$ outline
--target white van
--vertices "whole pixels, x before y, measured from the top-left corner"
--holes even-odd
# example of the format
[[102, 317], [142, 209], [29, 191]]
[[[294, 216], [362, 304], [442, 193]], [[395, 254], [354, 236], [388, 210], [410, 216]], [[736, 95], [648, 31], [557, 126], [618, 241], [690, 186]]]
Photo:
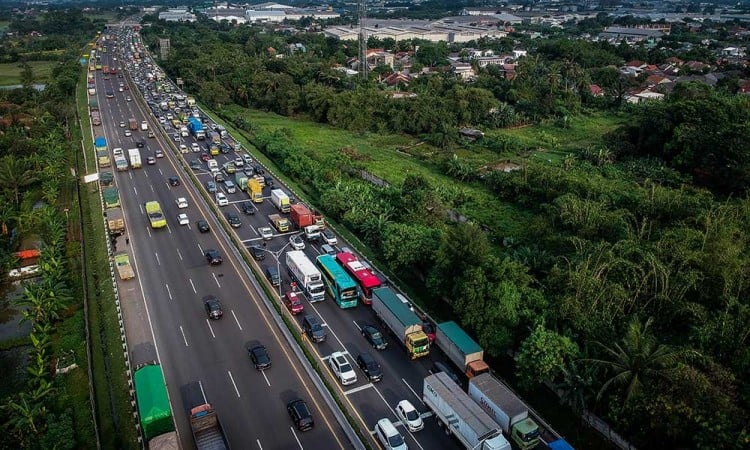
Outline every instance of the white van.
[[207, 162], [207, 166], [209, 170], [211, 170], [216, 169], [218, 172], [218, 162], [214, 159], [209, 159]]
[[304, 227], [304, 232], [305, 236], [308, 241], [312, 241], [317, 240], [320, 236], [320, 227], [316, 225], [311, 225]]
[[148, 129], [148, 123], [146, 121], [142, 121], [141, 124], [141, 130], [143, 131], [147, 131]]
[[394, 450], [407, 450], [408, 448], [401, 434], [397, 430], [391, 421], [387, 418], [383, 418], [378, 421], [375, 428], [375, 433], [381, 443], [385, 449]]

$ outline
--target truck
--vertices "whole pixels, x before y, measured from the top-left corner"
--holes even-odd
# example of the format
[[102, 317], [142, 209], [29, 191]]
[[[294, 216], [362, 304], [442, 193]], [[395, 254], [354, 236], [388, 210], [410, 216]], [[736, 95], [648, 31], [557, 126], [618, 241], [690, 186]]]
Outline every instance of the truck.
[[[144, 438], [149, 442], [149, 448], [153, 450], [155, 446], [159, 449], [168, 447], [157, 447], [176, 440], [175, 426], [165, 381], [160, 364], [153, 364], [147, 364], [137, 368], [134, 374], [134, 383], [139, 419]], [[174, 438], [167, 436], [174, 434]]]
[[117, 271], [120, 279], [124, 281], [135, 278], [135, 274], [131, 265], [130, 266], [129, 257], [126, 252], [121, 252], [114, 255], [114, 259]]
[[190, 426], [194, 441], [198, 450], [228, 450], [229, 446], [222, 426], [217, 413], [210, 403], [206, 399], [202, 388], [199, 382], [191, 382], [181, 388], [182, 393], [187, 407]]
[[105, 149], [106, 150], [101, 150], [97, 151], [97, 159], [98, 165], [100, 168], [104, 168], [112, 166], [111, 165], [111, 161], [109, 156], [109, 152]]
[[96, 152], [107, 150], [106, 138], [99, 136], [97, 137], [96, 136], [94, 143]]
[[129, 119], [128, 120], [128, 128], [133, 131], [137, 131], [138, 129], [138, 123], [136, 119], [135, 118], [131, 118]]
[[290, 199], [284, 191], [280, 189], [272, 189], [271, 192], [271, 200], [273, 204], [280, 212], [284, 213], [288, 213], [290, 210]]
[[278, 214], [273, 214], [268, 216], [269, 220], [279, 232], [287, 232], [289, 229], [289, 220], [283, 217]]
[[130, 163], [130, 166], [135, 169], [138, 168], [142, 167], [142, 163], [141, 159], [140, 150], [137, 148], [130, 148], [132, 149], [128, 149], [128, 155]]
[[316, 225], [323, 227], [325, 223], [322, 215], [316, 213], [310, 209], [305, 205], [301, 203], [297, 203], [290, 206], [290, 218], [293, 224], [300, 230], [307, 226]]
[[217, 124], [214, 129], [217, 131], [221, 138], [226, 138], [228, 137], [228, 133], [225, 127]]
[[112, 208], [120, 206], [119, 192], [116, 187], [108, 187], [103, 190], [103, 196], [106, 208]]
[[530, 418], [527, 406], [505, 385], [489, 373], [484, 373], [469, 379], [468, 395], [479, 406], [497, 423], [516, 446], [523, 450], [534, 448], [540, 443], [540, 429], [534, 420]]
[[117, 170], [120, 171], [127, 171], [129, 167], [129, 164], [126, 158], [122, 155], [117, 155], [119, 156], [115, 156], [115, 165]]
[[114, 181], [114, 177], [112, 173], [113, 172], [106, 171], [100, 173], [99, 178], [100, 184], [103, 186], [110, 186], [112, 185]]
[[189, 136], [189, 132], [187, 126], [181, 126], [180, 129], [180, 136], [183, 137], [187, 137]]
[[503, 435], [501, 430], [497, 423], [478, 405], [444, 372], [439, 372], [426, 377], [423, 382], [423, 402], [435, 415], [439, 426], [444, 429], [445, 433], [454, 435], [465, 449], [478, 450], [511, 450], [511, 445]]
[[248, 193], [252, 201], [256, 203], [263, 203], [263, 194], [262, 187], [257, 179], [253, 178], [248, 181], [247, 187]]
[[91, 117], [92, 125], [96, 126], [100, 126], [101, 124], [101, 116], [99, 111], [98, 110], [96, 111], [92, 111], [91, 113]]
[[379, 319], [383, 322], [405, 347], [411, 359], [415, 359], [424, 356], [429, 355], [429, 339], [422, 329], [422, 320], [399, 299], [394, 291], [387, 287], [382, 287], [373, 290], [373, 299], [372, 306], [373, 310]]
[[107, 224], [110, 235], [114, 236], [118, 236], [123, 234], [125, 230], [125, 224], [122, 210], [119, 208], [106, 209]]
[[286, 253], [286, 264], [291, 277], [297, 282], [311, 303], [322, 301], [325, 299], [325, 288], [321, 273], [303, 251], [295, 250]]
[[236, 171], [238, 172], [235, 172], [235, 183], [238, 189], [243, 190], [245, 190], [247, 186], [248, 180], [248, 179], [247, 175], [240, 171]]
[[483, 360], [483, 350], [457, 323], [451, 321], [437, 324], [435, 342], [438, 346], [453, 363], [469, 378], [488, 372], [490, 370], [487, 364]]
[[190, 132], [197, 140], [204, 140], [206, 136], [205, 133], [202, 122], [198, 119], [194, 117], [190, 117], [187, 125]]
[[97, 111], [99, 110], [98, 101], [96, 98], [90, 98], [88, 101], [88, 105], [90, 110], [93, 111]]

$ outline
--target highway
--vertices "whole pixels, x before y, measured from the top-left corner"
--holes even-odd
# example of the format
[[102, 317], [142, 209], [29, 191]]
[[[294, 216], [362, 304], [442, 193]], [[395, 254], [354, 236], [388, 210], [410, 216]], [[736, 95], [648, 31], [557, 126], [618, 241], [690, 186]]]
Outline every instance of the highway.
[[[162, 364], [183, 449], [194, 448], [187, 417], [187, 406], [182, 396], [180, 387], [199, 380], [207, 399], [217, 410], [230, 443], [235, 448], [283, 449], [300, 448], [352, 448], [344, 433], [277, 327], [239, 260], [235, 257], [218, 231], [219, 227], [176, 164], [170, 147], [159, 138], [148, 138], [146, 131], [133, 131], [129, 138], [119, 123], [135, 117], [139, 125], [148, 117], [137, 101], [127, 101], [127, 97], [138, 95], [134, 87], [120, 91], [118, 84], [127, 80], [113, 75], [106, 81], [102, 72], [96, 71], [96, 84], [103, 125], [94, 129], [95, 134], [106, 137], [110, 150], [119, 147], [125, 150], [136, 147], [136, 142], [143, 141], [143, 167], [125, 172], [114, 171], [126, 220], [128, 245], [120, 238], [117, 250], [129, 247], [137, 279], [120, 285], [122, 303], [145, 301], [143, 309], [133, 308], [135, 314], [128, 316], [128, 305], [124, 306], [127, 333], [136, 336], [136, 343], [131, 343], [131, 360], [134, 365], [155, 361]], [[305, 399], [312, 410], [316, 425], [312, 431], [302, 433], [295, 429], [287, 414], [286, 402], [299, 397]], [[263, 373], [253, 369], [245, 347], [256, 341], [267, 346], [274, 366]], [[158, 200], [168, 220], [168, 228], [157, 230], [150, 229], [143, 207], [144, 202]], [[208, 320], [201, 299], [208, 294], [218, 296], [223, 304], [224, 318], [214, 321]], [[209, 266], [202, 253], [209, 248], [218, 249], [225, 257], [221, 266]], [[205, 217], [212, 226], [212, 233], [200, 234], [193, 223]], [[120, 65], [111, 46], [102, 58], [104, 64], [112, 67]], [[146, 156], [154, 156], [159, 148], [166, 156], [153, 165], [146, 165]], [[191, 225], [181, 226], [177, 223], [178, 212], [187, 212]], [[187, 197], [190, 207], [178, 210], [175, 202], [178, 197]], [[174, 174], [181, 180], [181, 186], [171, 187], [166, 179]], [[113, 98], [107, 98], [107, 91], [115, 93]]]
[[[174, 404], [177, 391], [174, 386], [201, 379], [209, 401], [215, 405], [233, 443], [240, 443], [239, 448], [254, 448], [256, 439], [266, 448], [297, 448], [297, 438], [303, 448], [335, 448], [350, 445], [320, 399], [315, 402], [316, 430], [302, 434], [292, 429], [283, 404], [295, 395], [310, 401], [319, 397], [307, 383], [307, 376], [279, 333], [241, 264], [218, 231], [220, 227], [198, 193], [212, 177], [205, 163], [193, 171], [201, 186], [194, 186], [177, 161], [184, 157], [186, 168], [201, 155], [191, 151], [184, 154], [177, 151], [177, 144], [198, 142], [203, 153], [207, 141], [194, 141], [191, 136], [171, 143], [145, 138], [146, 132], [133, 132], [133, 137], [125, 137], [118, 123], [134, 116], [140, 123], [150, 111], [138, 107], [139, 101], [126, 101], [127, 95], [141, 95], [134, 84], [129, 91], [117, 92], [117, 83], [123, 80], [113, 76], [106, 82], [97, 71], [98, 94], [109, 147], [132, 148], [136, 141], [146, 141], [143, 168], [117, 174], [140, 282], [143, 286], [159, 352]], [[357, 372], [357, 383], [343, 387], [331, 376], [329, 381], [364, 430], [372, 430], [377, 420], [387, 416], [394, 422], [410, 448], [426, 450], [460, 448], [457, 443], [445, 437], [421, 400], [422, 381], [440, 352], [434, 350], [430, 356], [411, 361], [399, 343], [376, 318], [370, 307], [362, 304], [352, 309], [340, 309], [328, 296], [325, 301], [312, 304], [304, 300], [305, 313], [293, 319], [299, 325], [303, 315], [311, 313], [321, 318], [329, 338], [321, 344], [307, 343], [319, 360], [319, 366], [329, 374], [326, 357], [336, 351], [343, 351]], [[264, 190], [264, 203], [255, 204], [256, 214], [246, 215], [240, 209], [240, 203], [249, 199], [245, 192], [227, 193], [230, 204], [220, 209], [222, 213], [233, 210], [240, 218], [243, 225], [231, 230], [245, 246], [262, 243], [257, 227], [270, 226], [267, 215], [279, 213], [269, 200], [270, 190], [267, 186]], [[291, 250], [289, 235], [300, 232], [278, 233], [274, 228], [274, 238], [267, 242], [264, 260], [256, 263], [261, 274], [265, 265], [277, 266], [282, 277], [281, 293], [290, 290], [291, 282], [285, 266], [284, 252]], [[268, 346], [274, 365], [268, 372], [258, 373], [249, 364], [243, 345], [256, 339]], [[394, 413], [395, 404], [407, 399], [424, 415], [424, 430], [411, 434]], [[381, 382], [371, 384], [355, 364], [356, 355], [367, 350], [381, 365], [384, 375]], [[167, 230], [151, 230], [143, 211], [143, 202], [159, 200], [170, 224]], [[389, 347], [382, 351], [374, 350], [360, 334], [360, 327], [367, 323], [376, 325], [388, 339]], [[212, 322], [207, 320], [200, 299], [209, 293], [220, 296], [224, 305], [224, 319]], [[177, 226], [177, 197], [186, 197], [191, 206], [186, 210], [191, 222], [189, 226]], [[222, 266], [208, 267], [202, 253], [205, 248], [217, 248], [225, 258]], [[212, 233], [199, 234], [193, 222], [203, 217], [211, 223]], [[304, 251], [312, 261], [322, 252], [320, 243], [307, 243]], [[166, 156], [151, 166], [145, 165], [145, 157], [154, 153], [160, 147]], [[161, 126], [170, 138], [176, 131], [168, 122], [163, 125], [152, 115], [148, 126]], [[189, 429], [184, 415], [177, 414], [183, 445], [190, 442], [184, 431]], [[142, 65], [129, 73], [135, 80], [145, 80], [146, 69]], [[214, 156], [220, 166], [238, 156], [231, 152]], [[167, 182], [169, 176], [179, 176], [182, 185], [171, 188]], [[339, 237], [336, 250], [350, 246]], [[115, 99], [106, 99], [104, 93], [113, 88]], [[279, 181], [273, 183], [289, 192]], [[114, 64], [126, 69], [125, 62]]]

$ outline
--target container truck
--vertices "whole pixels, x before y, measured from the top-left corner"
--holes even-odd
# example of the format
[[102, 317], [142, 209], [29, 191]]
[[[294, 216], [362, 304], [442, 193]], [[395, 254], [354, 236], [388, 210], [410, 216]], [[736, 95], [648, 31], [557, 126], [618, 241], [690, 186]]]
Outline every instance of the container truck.
[[98, 101], [96, 98], [90, 98], [88, 101], [88, 105], [90, 110], [93, 111], [97, 111], [99, 110]]
[[399, 300], [395, 293], [389, 287], [384, 287], [373, 290], [373, 297], [372, 308], [377, 315], [405, 347], [411, 359], [415, 359], [429, 354], [429, 339], [422, 329], [422, 321], [418, 316]]
[[253, 202], [258, 203], [263, 203], [263, 194], [262, 187], [257, 179], [253, 178], [249, 180], [247, 185], [248, 189], [248, 193]]
[[235, 183], [238, 189], [243, 190], [245, 190], [247, 186], [248, 181], [248, 177], [242, 172], [239, 171], [235, 172]]
[[116, 187], [108, 187], [103, 190], [103, 196], [106, 208], [112, 208], [120, 206], [119, 192]]
[[113, 172], [106, 171], [100, 173], [99, 178], [100, 184], [103, 186], [110, 186], [112, 185], [114, 181], [114, 177], [112, 173]]
[[206, 136], [203, 127], [202, 122], [198, 119], [194, 117], [190, 117], [188, 123], [188, 128], [192, 135], [198, 140], [204, 140]]
[[273, 204], [280, 212], [284, 213], [288, 213], [290, 210], [290, 200], [286, 193], [285, 193], [280, 189], [272, 189], [271, 192], [271, 199]]
[[325, 300], [325, 288], [321, 274], [315, 265], [307, 257], [303, 251], [295, 250], [286, 253], [286, 264], [291, 277], [297, 282], [311, 303]]
[[110, 160], [109, 153], [106, 149], [104, 150], [97, 151], [97, 158], [98, 166], [101, 168], [111, 167], [111, 162]]
[[131, 265], [130, 265], [128, 253], [124, 252], [120, 252], [114, 256], [114, 259], [117, 271], [120, 278], [123, 281], [135, 278], [135, 274]]
[[160, 364], [149, 364], [138, 368], [134, 374], [134, 383], [140, 423], [144, 437], [149, 443], [149, 448], [153, 449], [152, 443], [166, 442], [170, 440], [161, 437], [170, 434], [175, 434], [175, 427], [163, 373]]
[[102, 137], [96, 137], [94, 144], [95, 144], [95, 149], [97, 152], [107, 150], [106, 138]]
[[131, 167], [135, 169], [138, 168], [142, 167], [142, 163], [141, 159], [140, 150], [137, 148], [130, 148], [132, 149], [128, 149], [128, 153], [130, 164]]
[[279, 232], [287, 232], [289, 229], [289, 220], [283, 217], [278, 214], [273, 214], [268, 216], [269, 220]]
[[435, 341], [438, 346], [455, 365], [469, 378], [476, 376], [483, 373], [489, 372], [489, 367], [483, 360], [483, 350], [456, 322], [451, 321], [437, 324]]
[[471, 400], [467, 394], [443, 372], [438, 372], [425, 378], [423, 382], [423, 401], [428, 408], [433, 411], [440, 427], [448, 434], [453, 434], [465, 449], [478, 450], [511, 450], [511, 445], [503, 435], [501, 429], [495, 421], [475, 403]]
[[129, 119], [128, 120], [128, 128], [133, 131], [137, 131], [138, 129], [138, 123], [136, 119], [135, 118], [131, 118]]
[[114, 208], [106, 210], [107, 224], [109, 231], [110, 235], [114, 236], [118, 236], [124, 233], [125, 229], [125, 224], [123, 214], [121, 208]]
[[303, 204], [297, 203], [290, 206], [290, 219], [299, 230], [311, 225], [317, 225], [322, 228], [325, 224], [325, 222], [322, 215], [316, 213]]
[[119, 156], [115, 156], [115, 165], [118, 171], [127, 171], [129, 167], [129, 164], [126, 158], [122, 155], [117, 155]]
[[527, 406], [507, 387], [488, 372], [471, 378], [469, 382], [468, 394], [474, 402], [482, 408], [502, 429], [515, 445], [524, 450], [534, 448], [540, 443], [540, 431], [538, 425], [529, 416]]

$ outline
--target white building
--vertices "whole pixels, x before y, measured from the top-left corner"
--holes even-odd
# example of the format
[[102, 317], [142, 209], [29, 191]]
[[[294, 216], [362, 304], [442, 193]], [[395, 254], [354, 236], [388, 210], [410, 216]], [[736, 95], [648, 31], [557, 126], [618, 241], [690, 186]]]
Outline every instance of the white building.
[[[408, 21], [403, 21], [404, 26], [388, 26], [382, 27], [366, 26], [365, 30], [368, 36], [374, 36], [380, 39], [390, 38], [398, 41], [412, 39], [421, 39], [433, 42], [445, 41], [451, 43], [469, 42], [483, 37], [498, 38], [507, 36], [507, 32], [491, 27], [480, 27], [457, 25], [450, 25], [441, 23], [410, 25]], [[342, 26], [326, 28], [323, 32], [326, 36], [336, 38], [340, 40], [358, 40], [359, 29]]]
[[158, 19], [173, 22], [195, 22], [197, 17], [186, 9], [170, 9], [159, 13]]

